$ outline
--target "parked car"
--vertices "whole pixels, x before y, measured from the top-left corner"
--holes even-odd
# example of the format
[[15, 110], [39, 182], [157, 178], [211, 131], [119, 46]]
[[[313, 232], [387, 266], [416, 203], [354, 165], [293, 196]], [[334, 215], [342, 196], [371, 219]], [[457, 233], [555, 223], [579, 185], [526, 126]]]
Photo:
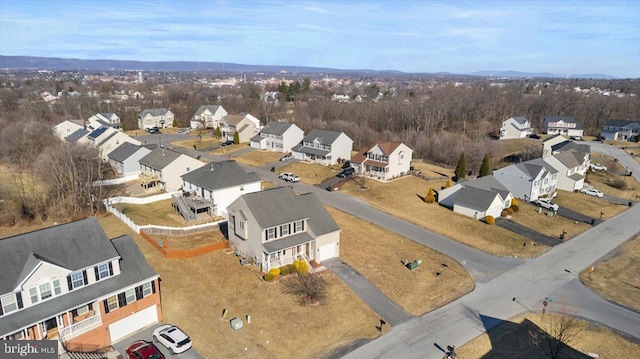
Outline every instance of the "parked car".
[[282, 162], [292, 160], [294, 159], [292, 154], [286, 154], [280, 158], [279, 161], [284, 161]]
[[355, 169], [352, 167], [348, 167], [344, 169], [337, 175], [337, 177], [344, 178], [352, 175], [355, 173]]
[[534, 201], [532, 202], [535, 204], [546, 209], [556, 211], [560, 208], [559, 207], [556, 203], [553, 202], [549, 199], [541, 198]]
[[581, 193], [597, 197], [602, 198], [604, 194], [600, 191], [594, 188], [585, 188], [579, 191], [581, 192]]
[[591, 162], [590, 167], [592, 170], [601, 171], [607, 171], [607, 167], [601, 164], [597, 163], [592, 163]]
[[583, 138], [580, 136], [570, 136], [570, 140], [579, 141], [583, 141]]
[[160, 351], [154, 344], [141, 340], [139, 340], [132, 343], [126, 350], [127, 358], [132, 359], [164, 359], [164, 355]]
[[528, 137], [534, 139], [540, 139], [541, 137], [537, 134], [529, 134]]
[[288, 182], [299, 182], [300, 180], [300, 178], [294, 174], [292, 173], [281, 173], [279, 176], [279, 178], [284, 180]]
[[159, 342], [168, 349], [172, 354], [176, 354], [184, 352], [192, 347], [192, 342], [189, 336], [176, 326], [170, 325], [162, 325], [154, 330], [152, 336], [155, 341]]
[[234, 141], [230, 140], [227, 140], [223, 142], [222, 141], [221, 146], [229, 146], [234, 144]]

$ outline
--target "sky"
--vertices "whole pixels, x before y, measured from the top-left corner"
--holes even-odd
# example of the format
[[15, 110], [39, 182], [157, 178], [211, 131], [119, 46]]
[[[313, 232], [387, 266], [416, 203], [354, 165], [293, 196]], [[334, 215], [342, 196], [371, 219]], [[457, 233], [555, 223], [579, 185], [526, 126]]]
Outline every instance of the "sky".
[[407, 72], [433, 72], [468, 73], [484, 70], [563, 73], [568, 74], [603, 74], [625, 78], [640, 78], [640, 0], [527, 1], [511, 0], [494, 1], [374, 0], [305, 1], [197, 0], [170, 1], [0, 0], [0, 55], [14, 55], [90, 59], [223, 62], [257, 65], [302, 66], [351, 69], [392, 70]]

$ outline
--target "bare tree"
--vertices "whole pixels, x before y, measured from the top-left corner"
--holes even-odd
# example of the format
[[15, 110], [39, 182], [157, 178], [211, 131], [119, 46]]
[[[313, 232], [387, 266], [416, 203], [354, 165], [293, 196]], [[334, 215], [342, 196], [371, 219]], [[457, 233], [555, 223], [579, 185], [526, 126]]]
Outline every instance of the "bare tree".
[[300, 298], [302, 305], [311, 304], [317, 304], [326, 297], [327, 283], [321, 275], [308, 273], [303, 274], [299, 273], [291, 278], [288, 278], [284, 283], [286, 293], [301, 297]]
[[542, 328], [544, 332], [538, 332], [530, 331], [530, 336], [532, 343], [536, 346], [540, 347], [549, 358], [554, 359], [559, 358], [562, 351], [565, 347], [579, 338], [583, 328], [575, 314], [569, 311], [565, 305], [563, 304], [559, 313], [555, 314], [549, 314], [543, 320]]

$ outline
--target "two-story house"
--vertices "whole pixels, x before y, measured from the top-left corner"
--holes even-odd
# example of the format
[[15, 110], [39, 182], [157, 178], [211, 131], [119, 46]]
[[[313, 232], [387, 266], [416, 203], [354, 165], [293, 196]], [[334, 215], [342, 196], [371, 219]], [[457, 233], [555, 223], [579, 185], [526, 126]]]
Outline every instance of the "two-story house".
[[257, 135], [250, 139], [250, 143], [251, 147], [260, 149], [278, 152], [290, 152], [293, 147], [301, 142], [304, 136], [304, 132], [294, 124], [283, 122], [270, 121], [263, 127]]
[[18, 340], [58, 340], [72, 350], [81, 346], [105, 347], [149, 325], [159, 322], [162, 318], [160, 297], [159, 276], [147, 262], [131, 236], [127, 235], [109, 240], [97, 220], [93, 217], [47, 228], [3, 239], [0, 244], [0, 338]]
[[523, 199], [527, 201], [533, 201], [541, 197], [555, 197], [558, 178], [558, 170], [541, 158], [537, 158], [532, 160], [512, 165], [493, 171], [493, 176], [501, 183], [517, 198]]
[[576, 121], [575, 117], [567, 116], [545, 116], [543, 124], [543, 133], [553, 135], [558, 134], [570, 137], [582, 137], [584, 132], [582, 125]]
[[174, 206], [186, 220], [195, 220], [200, 213], [205, 213], [210, 216], [226, 216], [228, 206], [243, 194], [261, 191], [261, 180], [257, 173], [253, 172], [248, 173], [233, 160], [228, 161], [212, 162], [181, 176], [183, 183], [182, 188], [183, 194], [173, 195]]
[[611, 119], [604, 125], [603, 130], [600, 135], [602, 138], [610, 140], [622, 140], [633, 141], [638, 142], [639, 138], [640, 130], [640, 121], [636, 120], [623, 120]]
[[54, 135], [64, 141], [66, 137], [70, 136], [73, 133], [84, 128], [82, 120], [65, 120], [52, 127]]
[[313, 129], [303, 139], [301, 143], [292, 148], [293, 157], [300, 160], [309, 161], [325, 165], [332, 165], [338, 163], [338, 160], [350, 160], [353, 144], [353, 140], [342, 132], [331, 131], [322, 129]]
[[147, 109], [139, 113], [137, 118], [138, 120], [138, 129], [144, 130], [154, 128], [172, 128], [175, 117], [173, 113], [169, 110], [165, 108], [158, 108], [156, 109]]
[[124, 143], [130, 143], [134, 145], [141, 145], [140, 141], [121, 131], [110, 128], [105, 132], [106, 136], [101, 137], [101, 139], [94, 145], [99, 149], [102, 161], [108, 161], [108, 155], [119, 146]]
[[561, 190], [573, 192], [584, 188], [584, 181], [586, 177], [586, 173], [590, 163], [590, 153], [588, 145], [581, 145], [580, 147], [586, 146], [587, 150], [576, 148], [572, 145], [568, 145], [550, 156], [545, 157], [544, 160], [558, 170], [557, 188]]
[[235, 133], [238, 133], [239, 143], [246, 143], [260, 131], [260, 121], [250, 114], [228, 114], [221, 119], [220, 124], [222, 138], [233, 141]]
[[100, 127], [110, 127], [116, 129], [121, 129], [121, 122], [120, 117], [113, 113], [98, 113], [88, 119], [88, 126], [87, 126], [90, 130], [94, 130]]
[[172, 192], [180, 190], [183, 182], [181, 176], [204, 165], [204, 163], [187, 155], [160, 147], [162, 148], [156, 148], [139, 160], [140, 170], [141, 173], [140, 178], [144, 187], [148, 188], [157, 185], [163, 190], [167, 192]]
[[512, 117], [504, 121], [500, 130], [500, 139], [524, 138], [533, 133], [533, 129], [529, 120], [522, 116], [518, 116], [516, 117]]
[[357, 175], [365, 176], [384, 181], [407, 174], [410, 169], [413, 150], [404, 144], [400, 142], [383, 141], [370, 148], [362, 150], [352, 158], [350, 165], [354, 168]]
[[151, 149], [156, 147], [149, 148], [149, 146], [140, 146], [127, 142], [121, 144], [107, 155], [109, 163], [115, 170], [118, 175], [124, 177], [126, 176], [140, 174], [140, 169], [139, 160], [151, 152]]
[[454, 185], [450, 187], [443, 189], [438, 193], [438, 203], [442, 206], [449, 208], [455, 212], [480, 220], [483, 220], [490, 215], [497, 219], [501, 214], [502, 210], [510, 207], [513, 199], [513, 194], [493, 176], [490, 175], [467, 181], [463, 179]]
[[218, 105], [201, 105], [191, 119], [190, 124], [191, 128], [195, 129], [216, 128], [220, 126], [220, 122], [224, 116], [228, 114], [226, 110], [222, 106]]
[[228, 206], [228, 236], [231, 244], [240, 255], [253, 260], [254, 264], [262, 271], [267, 272], [272, 268], [277, 268], [290, 263], [297, 259], [320, 262], [330, 258], [339, 257], [340, 228], [316, 195], [312, 193], [296, 195], [291, 187], [279, 187], [244, 195]]

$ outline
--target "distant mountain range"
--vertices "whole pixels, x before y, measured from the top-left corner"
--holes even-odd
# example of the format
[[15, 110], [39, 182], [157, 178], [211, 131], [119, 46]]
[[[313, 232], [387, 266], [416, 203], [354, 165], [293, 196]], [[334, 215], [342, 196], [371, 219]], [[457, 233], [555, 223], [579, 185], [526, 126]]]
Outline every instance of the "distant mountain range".
[[[0, 55], [0, 69], [37, 69], [63, 71], [75, 71], [79, 70], [98, 71], [174, 71], [187, 72], [191, 71], [206, 72], [264, 72], [271, 73], [285, 71], [289, 73], [330, 74], [344, 74], [348, 73], [357, 74], [398, 75], [410, 75], [399, 71], [389, 70], [341, 69], [295, 66], [249, 65], [218, 62], [197, 62], [187, 61], [165, 62], [114, 60], [93, 60], [22, 56], [6, 56]], [[613, 79], [617, 77], [600, 74], [585, 74], [571, 75], [551, 73], [530, 73], [514, 71], [488, 71], [484, 70], [468, 74], [456, 74], [442, 73], [430, 74], [440, 76], [449, 75], [454, 76], [459, 75], [483, 77], [526, 78], [582, 78], [605, 79]]]

